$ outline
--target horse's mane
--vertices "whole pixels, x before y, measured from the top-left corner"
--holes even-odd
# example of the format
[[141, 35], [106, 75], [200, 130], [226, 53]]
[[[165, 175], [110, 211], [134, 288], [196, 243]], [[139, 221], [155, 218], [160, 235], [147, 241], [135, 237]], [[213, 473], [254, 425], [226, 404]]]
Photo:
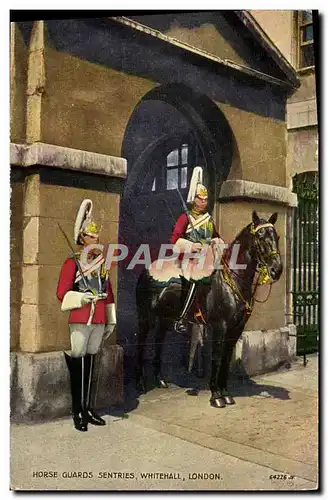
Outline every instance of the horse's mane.
[[[237, 243], [241, 238], [244, 232], [245, 232], [250, 229], [253, 222], [250, 222], [250, 223], [239, 231], [239, 232], [232, 241], [231, 241], [226, 249], [224, 249], [223, 253], [223, 257], [226, 258], [228, 256], [232, 249], [233, 245]], [[254, 226], [256, 227], [259, 225], [268, 222], [264, 219], [259, 219], [257, 224]]]
[[[237, 235], [232, 241], [229, 245], [229, 247], [233, 244], [240, 239], [241, 236], [247, 229], [248, 231], [253, 223], [254, 222], [250, 222], [249, 224], [242, 229], [240, 231]], [[259, 219], [257, 225], [256, 223], [255, 228], [260, 225], [268, 222], [267, 220], [263, 219]]]

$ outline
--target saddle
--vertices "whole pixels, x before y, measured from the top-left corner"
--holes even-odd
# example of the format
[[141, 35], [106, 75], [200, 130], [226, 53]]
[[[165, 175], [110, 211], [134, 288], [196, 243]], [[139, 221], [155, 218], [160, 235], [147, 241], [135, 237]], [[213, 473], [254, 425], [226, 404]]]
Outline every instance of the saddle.
[[177, 283], [181, 284], [183, 278], [189, 282], [208, 284], [210, 284], [212, 280], [212, 276], [217, 266], [216, 263], [219, 263], [221, 259], [221, 255], [219, 246], [212, 247], [206, 243], [203, 250], [200, 254], [194, 254], [193, 256], [185, 257], [181, 260], [177, 258], [175, 259], [170, 258], [164, 259], [159, 259], [152, 262], [149, 268], [149, 275], [154, 286], [165, 287], [172, 283]]

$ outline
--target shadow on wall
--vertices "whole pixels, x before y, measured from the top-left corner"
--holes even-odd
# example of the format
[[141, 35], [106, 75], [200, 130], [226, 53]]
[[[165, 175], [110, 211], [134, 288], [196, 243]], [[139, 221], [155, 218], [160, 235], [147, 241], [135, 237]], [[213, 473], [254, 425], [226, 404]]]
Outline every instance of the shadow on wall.
[[236, 180], [243, 179], [242, 169], [241, 162], [240, 153], [239, 149], [238, 144], [234, 135], [232, 133], [232, 152], [231, 167], [227, 180]]
[[[281, 70], [270, 58], [264, 48], [257, 43], [247, 27], [239, 20], [234, 12], [226, 10], [227, 11], [201, 12], [197, 12], [130, 16], [129, 17], [134, 20], [175, 38], [184, 41], [183, 33], [188, 33], [187, 30], [193, 31], [210, 26], [214, 26], [217, 32], [218, 39], [222, 37], [226, 43], [220, 48], [224, 50], [225, 44], [235, 52], [247, 65], [265, 73], [270, 73], [279, 78], [283, 78], [284, 76]], [[196, 31], [194, 40], [191, 44], [203, 49], [199, 35], [200, 31]], [[220, 57], [230, 59], [229, 54], [223, 53]], [[181, 36], [179, 36], [178, 30], [181, 30]]]

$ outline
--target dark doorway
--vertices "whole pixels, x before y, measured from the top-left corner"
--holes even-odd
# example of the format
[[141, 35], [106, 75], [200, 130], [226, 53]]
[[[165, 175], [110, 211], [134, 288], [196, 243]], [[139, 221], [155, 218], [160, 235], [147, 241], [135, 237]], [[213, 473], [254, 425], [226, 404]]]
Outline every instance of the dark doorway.
[[[226, 121], [217, 107], [207, 98], [193, 95], [192, 91], [173, 87], [169, 85], [166, 91], [161, 87], [147, 95], [135, 109], [127, 126], [122, 149], [122, 156], [127, 159], [128, 173], [125, 191], [120, 206], [119, 242], [129, 247], [129, 256], [118, 266], [118, 342], [125, 348], [125, 353], [129, 358], [134, 356], [137, 325], [135, 301], [135, 289], [137, 278], [144, 266], [140, 265], [128, 270], [128, 264], [140, 245], [148, 243], [152, 260], [156, 260], [161, 243], [168, 243], [176, 220], [183, 210], [176, 187], [186, 201], [192, 171], [195, 166], [203, 166], [204, 182], [209, 190], [209, 210], [212, 210], [220, 184], [227, 176], [230, 168], [232, 153], [232, 136]], [[203, 99], [208, 101], [204, 107]], [[193, 102], [189, 101], [194, 96]]]

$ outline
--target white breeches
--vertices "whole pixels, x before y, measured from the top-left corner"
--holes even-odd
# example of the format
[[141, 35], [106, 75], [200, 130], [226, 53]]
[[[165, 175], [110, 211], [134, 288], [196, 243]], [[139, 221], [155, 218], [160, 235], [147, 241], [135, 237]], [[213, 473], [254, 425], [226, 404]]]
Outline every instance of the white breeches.
[[96, 354], [99, 349], [104, 332], [105, 324], [92, 324], [88, 327], [86, 324], [74, 323], [70, 323], [69, 326], [71, 345], [71, 357], [82, 357], [88, 354]]

